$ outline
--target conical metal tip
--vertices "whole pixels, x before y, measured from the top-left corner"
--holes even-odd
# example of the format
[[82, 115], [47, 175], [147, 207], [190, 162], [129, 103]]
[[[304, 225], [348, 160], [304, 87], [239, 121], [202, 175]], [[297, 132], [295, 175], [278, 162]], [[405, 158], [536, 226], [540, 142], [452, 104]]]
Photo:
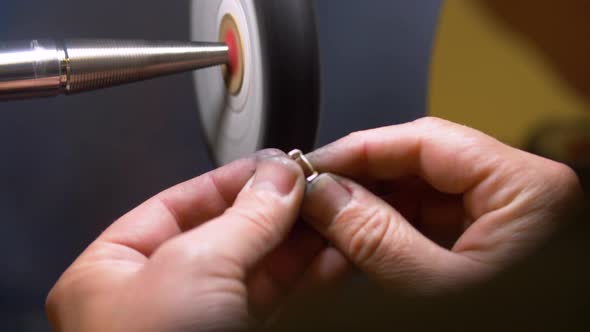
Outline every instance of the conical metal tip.
[[62, 87], [66, 93], [74, 93], [83, 91], [103, 88], [147, 79], [160, 76], [199, 69], [227, 63], [229, 50], [227, 45], [222, 43], [186, 42], [127, 40], [66, 40], [64, 44], [66, 73], [67, 78]]

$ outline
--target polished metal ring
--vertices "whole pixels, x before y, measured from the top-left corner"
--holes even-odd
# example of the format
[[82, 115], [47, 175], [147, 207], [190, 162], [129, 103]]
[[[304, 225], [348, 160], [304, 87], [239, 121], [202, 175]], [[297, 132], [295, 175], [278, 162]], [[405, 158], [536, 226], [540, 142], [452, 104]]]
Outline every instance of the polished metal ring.
[[293, 150], [288, 154], [291, 159], [298, 163], [303, 170], [304, 174], [306, 178], [307, 182], [311, 183], [320, 175], [314, 168], [310, 161], [306, 158], [302, 151], [298, 150]]

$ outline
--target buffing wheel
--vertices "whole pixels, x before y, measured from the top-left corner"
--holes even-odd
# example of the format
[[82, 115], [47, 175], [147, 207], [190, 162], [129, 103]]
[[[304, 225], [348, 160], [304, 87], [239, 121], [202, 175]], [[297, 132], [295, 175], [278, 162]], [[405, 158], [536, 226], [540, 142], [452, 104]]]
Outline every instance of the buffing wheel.
[[271, 147], [289, 151], [295, 148], [309, 150], [313, 148], [317, 131], [320, 107], [319, 54], [314, 5], [312, 0], [192, 0], [192, 39], [200, 41], [225, 41], [230, 48], [230, 63], [226, 66], [196, 71], [194, 75], [196, 101], [205, 137], [214, 161], [220, 165], [250, 154], [260, 149]]

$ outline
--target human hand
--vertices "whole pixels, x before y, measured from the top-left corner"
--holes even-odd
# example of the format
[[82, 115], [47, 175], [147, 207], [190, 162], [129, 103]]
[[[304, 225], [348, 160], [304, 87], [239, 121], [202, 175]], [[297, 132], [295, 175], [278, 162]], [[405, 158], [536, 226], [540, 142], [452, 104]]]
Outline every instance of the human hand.
[[61, 277], [48, 296], [47, 305], [48, 316], [56, 331], [202, 331], [239, 329], [248, 326], [258, 317], [261, 322], [276, 309], [287, 295], [302, 283], [329, 282], [331, 274], [324, 272], [329, 263], [336, 268], [344, 264], [326, 249], [324, 241], [313, 229], [299, 226], [291, 230], [298, 215], [305, 185], [300, 167], [278, 151], [264, 151], [251, 158], [238, 161], [161, 193], [118, 220], [93, 242]]
[[567, 166], [507, 146], [475, 130], [435, 118], [426, 118], [411, 123], [354, 133], [307, 156], [319, 172], [335, 173], [356, 180], [360, 185], [350, 180], [324, 173], [309, 186], [303, 206], [304, 217], [354, 264], [385, 286], [414, 293], [427, 294], [462, 286], [492, 275], [524, 255], [541, 242], [560, 222], [559, 215], [580, 193], [577, 175]]

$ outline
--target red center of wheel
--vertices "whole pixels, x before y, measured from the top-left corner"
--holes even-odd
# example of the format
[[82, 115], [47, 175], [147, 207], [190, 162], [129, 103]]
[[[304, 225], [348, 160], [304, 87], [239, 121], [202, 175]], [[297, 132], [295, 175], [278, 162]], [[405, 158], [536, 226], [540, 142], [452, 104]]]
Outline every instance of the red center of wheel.
[[228, 65], [228, 69], [230, 76], [234, 76], [239, 69], [240, 63], [240, 59], [239, 48], [234, 29], [229, 29], [225, 36], [225, 41], [229, 49], [228, 55], [229, 59]]

